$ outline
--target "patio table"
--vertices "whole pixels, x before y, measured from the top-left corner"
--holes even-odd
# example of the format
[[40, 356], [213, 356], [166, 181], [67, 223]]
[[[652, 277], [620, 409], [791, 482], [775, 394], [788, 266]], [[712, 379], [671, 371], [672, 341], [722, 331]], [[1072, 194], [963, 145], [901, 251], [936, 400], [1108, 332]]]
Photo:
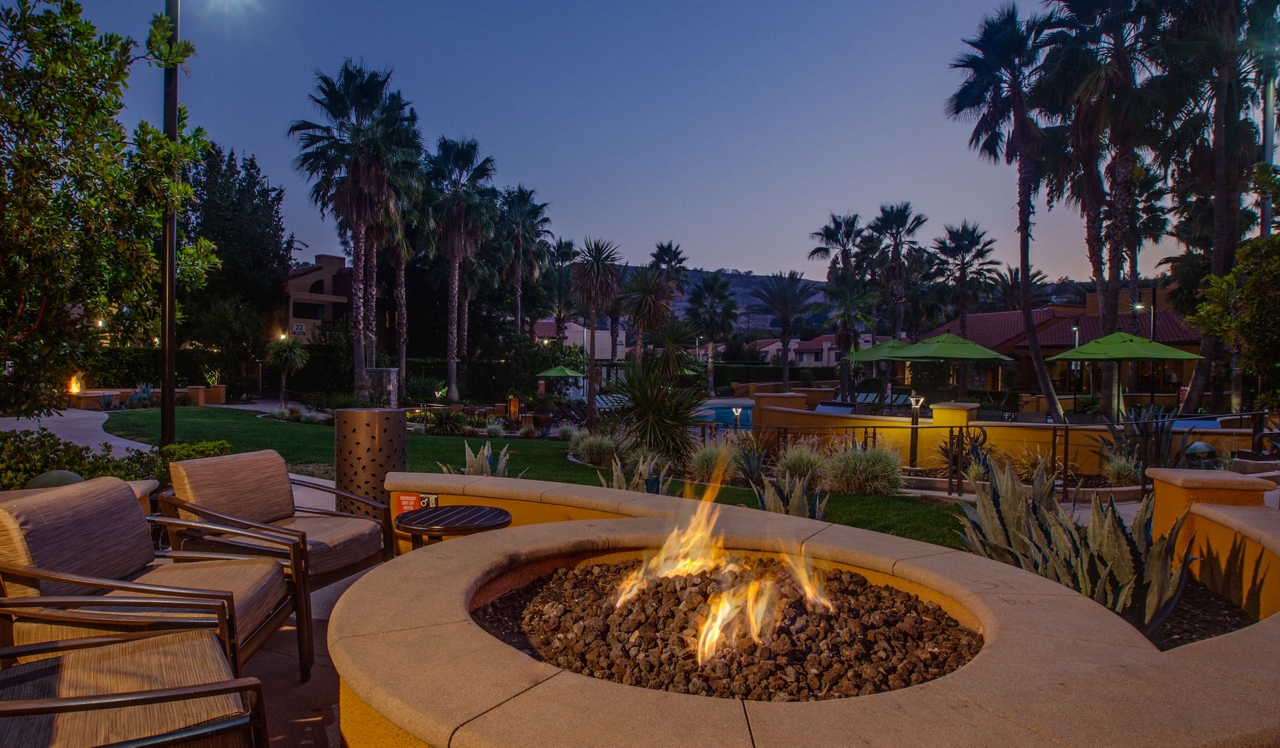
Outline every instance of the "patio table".
[[508, 527], [513, 519], [509, 512], [500, 508], [466, 505], [453, 505], [437, 507], [427, 507], [402, 513], [395, 520], [395, 529], [410, 535], [412, 549], [422, 548], [424, 535], [430, 541], [441, 541], [446, 536], [468, 535]]

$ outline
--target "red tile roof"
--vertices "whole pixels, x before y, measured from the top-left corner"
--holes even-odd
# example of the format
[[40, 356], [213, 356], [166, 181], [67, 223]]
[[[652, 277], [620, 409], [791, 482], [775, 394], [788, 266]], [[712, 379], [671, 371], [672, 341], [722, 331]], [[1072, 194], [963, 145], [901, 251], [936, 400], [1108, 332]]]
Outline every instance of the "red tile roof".
[[534, 332], [536, 337], [541, 338], [552, 339], [556, 337], [556, 330], [554, 320], [537, 320], [534, 324]]
[[793, 348], [795, 351], [800, 352], [816, 351], [821, 352], [824, 347], [824, 342], [828, 347], [835, 346], [835, 334], [826, 334], [807, 341], [801, 342]]
[[[1038, 334], [1040, 345], [1046, 348], [1070, 348], [1076, 344], [1071, 326], [1079, 319], [1079, 344], [1084, 344], [1102, 336], [1101, 316], [1097, 315], [1081, 315], [1077, 317], [1068, 317], [1062, 322]], [[1158, 310], [1156, 314], [1156, 342], [1171, 345], [1194, 345], [1200, 342], [1202, 335], [1198, 330], [1186, 324], [1182, 317], [1172, 310]], [[1138, 312], [1135, 319], [1133, 314], [1121, 313], [1117, 321], [1120, 330], [1145, 338], [1150, 338], [1150, 312]], [[1025, 341], [1018, 344], [1018, 348], [1026, 347]]]
[[752, 342], [751, 344], [758, 349], [766, 348], [780, 342], [780, 339], [760, 339]]
[[[1021, 311], [1011, 311], [980, 313], [971, 313], [967, 315], [967, 340], [989, 348], [995, 348], [1025, 334], [1024, 324]], [[960, 322], [958, 318], [921, 336], [922, 340], [949, 333], [960, 336]], [[1050, 319], [1063, 316], [1052, 308], [1043, 307], [1032, 311], [1037, 327]]]
[[310, 274], [323, 269], [321, 265], [313, 265], [309, 266], [291, 268], [287, 274], [287, 278], [290, 280]]

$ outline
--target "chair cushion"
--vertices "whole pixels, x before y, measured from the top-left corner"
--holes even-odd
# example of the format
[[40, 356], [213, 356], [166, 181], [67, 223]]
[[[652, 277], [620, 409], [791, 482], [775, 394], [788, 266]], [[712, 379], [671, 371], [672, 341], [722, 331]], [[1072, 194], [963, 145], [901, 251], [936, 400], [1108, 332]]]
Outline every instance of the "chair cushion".
[[[104, 477], [62, 487], [52, 488], [0, 502], [0, 560], [19, 565], [109, 579], [124, 579], [144, 568], [154, 557], [150, 528], [138, 500], [129, 485], [116, 478]], [[12, 596], [85, 594], [93, 591], [75, 585], [5, 576], [5, 594]]]
[[[176, 499], [253, 522], [269, 523], [292, 516], [294, 512], [294, 498], [285, 462], [279, 454], [271, 450], [174, 462], [169, 465]], [[186, 519], [198, 519], [186, 512], [181, 515]]]
[[[270, 523], [274, 526], [305, 532], [307, 541], [307, 561], [310, 575], [320, 575], [343, 567], [381, 552], [383, 539], [381, 526], [373, 520], [357, 517], [338, 517], [308, 514], [303, 511], [292, 517]], [[268, 545], [254, 539], [227, 535], [216, 537], [233, 542]]]
[[[236, 559], [173, 563], [155, 563], [130, 580], [137, 583], [232, 592], [236, 622], [235, 639], [242, 643], [282, 604], [288, 594], [283, 568], [276, 560], [265, 558]], [[108, 594], [129, 596], [133, 593], [121, 591]]]
[[[216, 683], [234, 678], [217, 638], [208, 631], [191, 631], [74, 651], [62, 655], [0, 670], [0, 701], [81, 697]], [[150, 737], [246, 714], [246, 708], [240, 696], [233, 694], [146, 705], [48, 715], [0, 718], [0, 745], [74, 747], [95, 746]], [[209, 745], [248, 745], [243, 734], [238, 742], [220, 741]]]

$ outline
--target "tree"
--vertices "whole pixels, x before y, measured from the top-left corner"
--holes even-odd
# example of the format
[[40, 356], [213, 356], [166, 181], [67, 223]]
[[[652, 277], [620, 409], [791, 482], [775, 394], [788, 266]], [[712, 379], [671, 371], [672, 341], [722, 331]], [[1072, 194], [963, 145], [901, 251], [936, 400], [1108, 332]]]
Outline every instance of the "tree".
[[[22, 416], [47, 415], [62, 407], [65, 384], [97, 341], [97, 323], [130, 325], [150, 339], [157, 322], [159, 263], [154, 247], [165, 207], [178, 212], [191, 194], [190, 186], [170, 176], [198, 158], [205, 146], [203, 130], [187, 131], [185, 111], [180, 111], [178, 143], [143, 121], [130, 136], [118, 119], [133, 63], [142, 61], [161, 67], [183, 64], [195, 50], [188, 41], [169, 46], [171, 26], [165, 16], [154, 17], [144, 54], [133, 39], [98, 32], [76, 3], [19, 0], [0, 9], [0, 278], [0, 360], [9, 371], [0, 371], [0, 413]], [[213, 257], [209, 244], [184, 238], [179, 247], [179, 280], [188, 286], [199, 286]]]
[[587, 408], [585, 427], [589, 430], [594, 430], [597, 416], [596, 401], [599, 379], [596, 351], [596, 331], [597, 311], [617, 295], [620, 271], [618, 264], [620, 257], [618, 249], [613, 243], [602, 239], [587, 237], [577, 255], [572, 268], [573, 287], [577, 296], [586, 307], [589, 320], [591, 337], [589, 345]]
[[830, 314], [836, 325], [836, 346], [838, 350], [841, 382], [841, 400], [852, 402], [852, 383], [851, 366], [846, 357], [857, 347], [857, 329], [859, 325], [872, 326], [875, 322], [865, 311], [875, 304], [877, 294], [867, 289], [861, 280], [850, 272], [839, 272], [822, 290], [827, 301], [822, 305]]
[[832, 280], [838, 272], [860, 274], [855, 269], [855, 252], [868, 228], [860, 225], [860, 216], [855, 213], [844, 215], [839, 215], [832, 213], [829, 222], [819, 230], [811, 234], [810, 238], [819, 242], [819, 246], [812, 248], [808, 254], [808, 260], [826, 260], [830, 262], [828, 273], [828, 281]]
[[[1003, 271], [996, 271], [991, 284], [987, 290], [989, 295], [983, 306], [987, 311], [1018, 311], [1022, 309], [1021, 288], [1022, 269], [1007, 264]], [[1041, 270], [1033, 270], [1031, 274], [1032, 296], [1032, 306], [1037, 309], [1044, 299], [1044, 287], [1048, 279]]]
[[971, 49], [953, 60], [952, 68], [963, 71], [966, 79], [948, 101], [947, 112], [950, 117], [976, 120], [968, 145], [993, 162], [1016, 163], [1018, 176], [1018, 225], [1021, 275], [1020, 302], [1029, 356], [1050, 415], [1056, 423], [1066, 423], [1040, 348], [1032, 307], [1030, 247], [1032, 199], [1039, 182], [1038, 174], [1040, 129], [1029, 106], [1028, 93], [1033, 84], [1041, 54], [1040, 40], [1044, 22], [1038, 18], [1022, 21], [1015, 5], [1009, 5], [982, 20], [976, 37], [963, 41]]
[[751, 297], [754, 301], [750, 308], [752, 312], [771, 316], [779, 321], [781, 344], [783, 391], [789, 393], [790, 344], [793, 324], [796, 318], [805, 315], [812, 308], [817, 289], [813, 283], [804, 280], [799, 271], [773, 273], [751, 292]]
[[572, 273], [571, 267], [576, 253], [573, 240], [557, 239], [548, 254], [548, 267], [541, 278], [550, 302], [550, 309], [555, 327], [555, 336], [558, 343], [564, 345], [567, 338], [567, 321], [577, 307], [577, 300], [574, 293]]
[[300, 152], [293, 165], [313, 182], [309, 197], [324, 215], [331, 212], [344, 228], [352, 250], [352, 316], [355, 395], [360, 401], [369, 398], [366, 349], [371, 332], [368, 316], [376, 282], [368, 270], [372, 256], [365, 253], [370, 231], [394, 197], [389, 171], [416, 154], [418, 143], [416, 116], [404, 99], [388, 92], [391, 71], [371, 71], [347, 58], [335, 78], [316, 72], [317, 87], [310, 99], [324, 117], [324, 122], [296, 120], [287, 133], [298, 141]]
[[685, 312], [686, 319], [698, 327], [706, 339], [707, 383], [707, 396], [714, 396], [714, 360], [715, 344], [733, 333], [735, 324], [739, 316], [738, 304], [732, 292], [730, 283], [720, 272], [704, 274], [699, 281], [690, 291]]
[[682, 291], [685, 278], [687, 274], [687, 257], [681, 250], [681, 246], [671, 241], [658, 243], [651, 255], [650, 266], [662, 272], [677, 291]]
[[[994, 281], [997, 262], [990, 259], [995, 244], [978, 225], [963, 221], [959, 227], [945, 225], [945, 236], [935, 239], [934, 251], [941, 258], [946, 274], [955, 281], [953, 299], [959, 319], [960, 338], [968, 339], [967, 317], [969, 304], [977, 293]], [[967, 363], [962, 362], [960, 369], [960, 383], [959, 396], [963, 401], [967, 396], [968, 372]]]
[[636, 361], [643, 357], [645, 333], [657, 329], [672, 315], [675, 298], [675, 287], [669, 276], [656, 266], [651, 265], [634, 269], [624, 283], [618, 296], [621, 306], [621, 313], [629, 319], [635, 338], [634, 352]]
[[[465, 260], [460, 267], [459, 275], [460, 292], [458, 312], [458, 332], [459, 374], [460, 381], [465, 385], [467, 363], [469, 356], [470, 309], [475, 298], [484, 289], [497, 287], [501, 276], [501, 271], [510, 261], [506, 245], [491, 238], [482, 244], [481, 250]], [[522, 331], [517, 326], [516, 335], [520, 335]]]
[[280, 407], [284, 408], [288, 401], [286, 385], [287, 381], [287, 375], [299, 371], [306, 365], [308, 358], [308, 352], [301, 339], [287, 335], [269, 345], [267, 359], [267, 364], [280, 370]]
[[867, 228], [888, 245], [889, 257], [887, 272], [892, 302], [895, 308], [894, 339], [900, 338], [903, 331], [906, 298], [905, 287], [907, 271], [905, 256], [911, 249], [919, 246], [914, 237], [927, 221], [927, 216], [914, 212], [908, 201], [894, 205], [882, 205], [878, 216]]
[[448, 325], [446, 333], [446, 355], [447, 397], [453, 400], [459, 399], [457, 372], [459, 352], [458, 342], [460, 266], [493, 231], [495, 191], [489, 184], [495, 169], [494, 161], [489, 157], [479, 158], [479, 143], [475, 139], [453, 140], [442, 136], [438, 141], [436, 152], [425, 157], [424, 170], [436, 193], [433, 209], [439, 246], [448, 264]]
[[523, 280], [526, 270], [530, 273], [531, 278], [536, 280], [540, 267], [534, 260], [532, 251], [549, 232], [550, 220], [546, 213], [547, 203], [536, 202], [536, 191], [518, 185], [504, 190], [498, 203], [501, 213], [501, 229], [504, 238], [511, 246], [510, 274], [515, 302], [515, 318], [517, 330], [523, 330]]

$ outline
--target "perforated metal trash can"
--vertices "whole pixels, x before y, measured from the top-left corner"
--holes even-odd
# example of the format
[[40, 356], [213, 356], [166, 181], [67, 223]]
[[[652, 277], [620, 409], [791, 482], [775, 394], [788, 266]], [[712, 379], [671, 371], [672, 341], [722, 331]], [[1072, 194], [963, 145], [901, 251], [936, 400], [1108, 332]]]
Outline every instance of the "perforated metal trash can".
[[[385, 479], [388, 472], [402, 472], [406, 470], [406, 441], [407, 419], [405, 411], [397, 409], [368, 408], [364, 409], [339, 409], [334, 413], [335, 437], [336, 488], [386, 503], [390, 502], [390, 494], [385, 488]], [[369, 513], [367, 508], [338, 498], [337, 510], [366, 517]]]

